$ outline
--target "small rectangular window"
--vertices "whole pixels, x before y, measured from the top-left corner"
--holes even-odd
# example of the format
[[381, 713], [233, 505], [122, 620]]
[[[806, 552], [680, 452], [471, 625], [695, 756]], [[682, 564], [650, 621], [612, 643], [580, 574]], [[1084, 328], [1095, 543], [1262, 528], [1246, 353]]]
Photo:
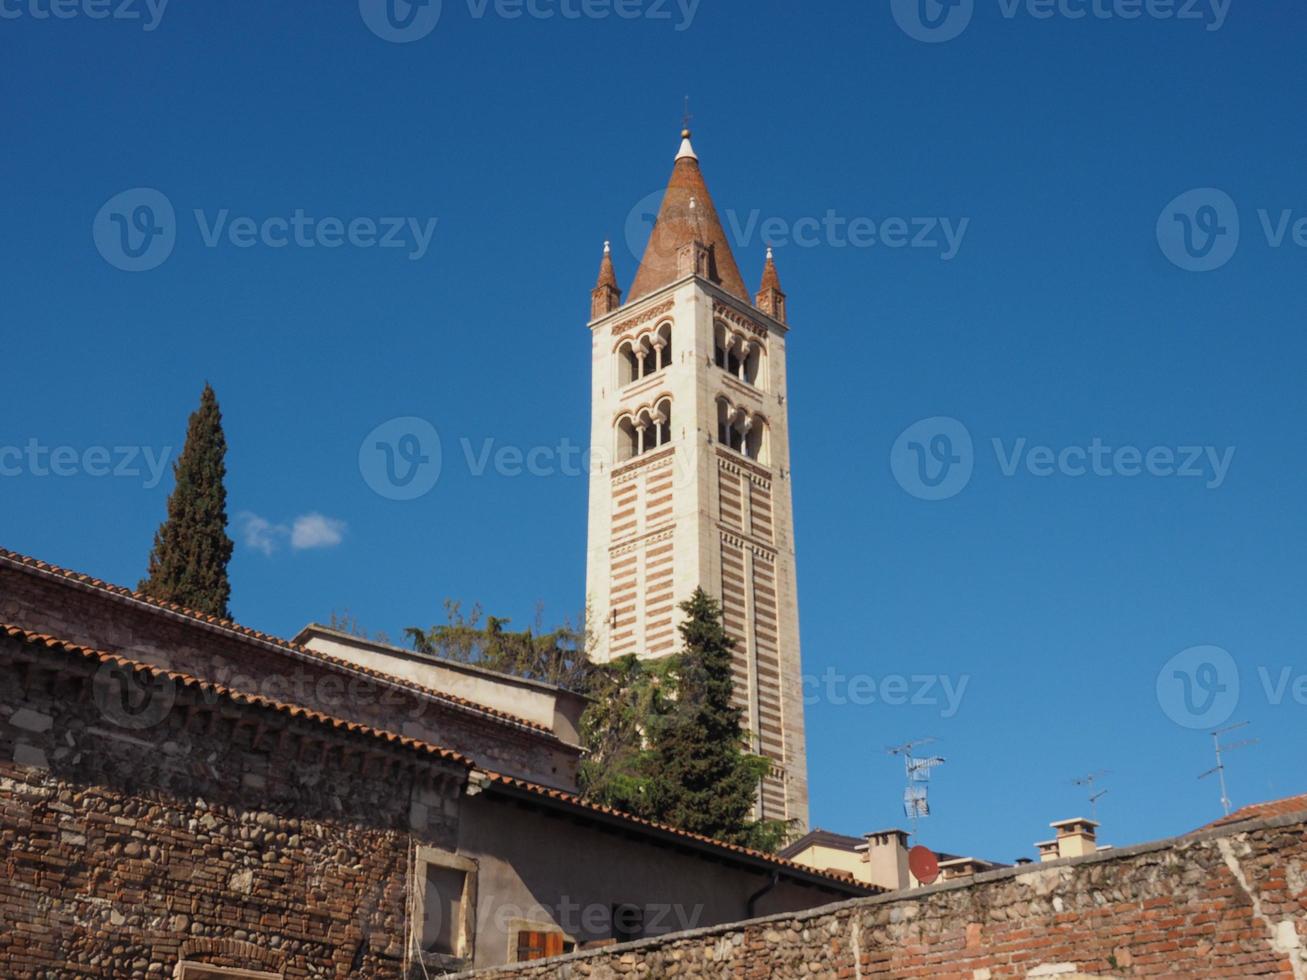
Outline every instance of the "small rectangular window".
[[463, 896], [466, 884], [466, 873], [456, 869], [427, 864], [426, 871], [422, 947], [425, 952], [457, 955], [457, 941]]
[[412, 942], [425, 956], [458, 960], [471, 960], [474, 952], [477, 865], [475, 861], [435, 848], [419, 846], [411, 885], [414, 905]]

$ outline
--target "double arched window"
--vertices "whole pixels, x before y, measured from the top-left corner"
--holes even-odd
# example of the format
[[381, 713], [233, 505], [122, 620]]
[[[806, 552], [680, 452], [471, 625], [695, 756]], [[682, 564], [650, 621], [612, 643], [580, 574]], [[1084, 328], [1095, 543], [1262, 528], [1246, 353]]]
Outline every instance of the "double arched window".
[[754, 386], [760, 386], [765, 354], [764, 343], [729, 328], [721, 319], [714, 322], [714, 357], [716, 365], [739, 380]]
[[670, 322], [664, 322], [655, 329], [634, 339], [624, 340], [617, 348], [620, 386], [625, 386], [659, 371], [671, 364], [672, 346], [672, 326]]
[[656, 403], [622, 415], [617, 422], [617, 462], [622, 462], [667, 445], [671, 442], [672, 406], [671, 397], [662, 397]]
[[753, 460], [766, 463], [768, 423], [761, 415], [733, 405], [726, 398], [719, 398], [717, 402], [718, 430], [718, 441], [723, 445]]

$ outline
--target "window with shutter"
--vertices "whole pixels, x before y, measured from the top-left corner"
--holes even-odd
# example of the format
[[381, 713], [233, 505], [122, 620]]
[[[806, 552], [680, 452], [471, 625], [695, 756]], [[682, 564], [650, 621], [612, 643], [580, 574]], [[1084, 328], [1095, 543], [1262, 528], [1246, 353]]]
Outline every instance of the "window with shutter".
[[572, 944], [568, 943], [561, 932], [518, 931], [516, 961], [521, 962], [548, 958], [565, 954]]

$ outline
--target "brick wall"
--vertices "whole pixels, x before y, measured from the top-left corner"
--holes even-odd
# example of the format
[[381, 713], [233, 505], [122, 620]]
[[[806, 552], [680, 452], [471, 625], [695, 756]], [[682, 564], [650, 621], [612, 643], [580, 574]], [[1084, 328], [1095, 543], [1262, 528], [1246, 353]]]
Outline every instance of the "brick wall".
[[63, 576], [38, 574], [0, 559], [0, 621], [101, 650], [124, 653], [134, 659], [274, 699], [288, 701], [420, 739], [466, 754], [486, 767], [565, 789], [574, 790], [579, 751], [546, 734], [467, 712], [311, 654], [301, 655], [197, 620], [179, 616], [68, 580]]
[[[407, 865], [412, 841], [450, 850], [455, 845], [462, 766], [281, 712], [181, 689], [165, 720], [134, 731], [108, 722], [93, 695], [95, 663], [0, 637], [0, 977], [171, 977], [178, 959], [293, 976], [398, 977], [405, 930]], [[357, 974], [348, 970], [357, 955], [364, 965]]]
[[798, 915], [774, 917], [533, 964], [459, 975], [499, 980], [511, 978], [715, 977], [748, 978], [942, 978], [946, 980], [985, 980], [1014, 977], [1048, 977], [1057, 980], [1132, 977], [1258, 977], [1307, 978], [1307, 815], [1252, 824], [1237, 833], [1224, 830], [1072, 860], [988, 873], [971, 882], [936, 886], [905, 897], [864, 899]]

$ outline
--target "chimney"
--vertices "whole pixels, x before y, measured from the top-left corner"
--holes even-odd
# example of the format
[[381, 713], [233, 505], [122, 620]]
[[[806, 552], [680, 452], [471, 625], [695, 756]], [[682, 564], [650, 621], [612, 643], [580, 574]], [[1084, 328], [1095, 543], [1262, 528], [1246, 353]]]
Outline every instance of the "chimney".
[[1092, 855], [1098, 851], [1097, 838], [1098, 822], [1079, 817], [1071, 819], [1055, 822], [1050, 825], [1056, 832], [1056, 839], [1036, 844], [1041, 862]]
[[857, 849], [862, 852], [862, 861], [866, 866], [860, 878], [890, 890], [896, 890], [914, 887], [908, 864], [908, 834], [903, 830], [892, 829], [865, 835], [865, 843]]
[[962, 857], [940, 862], [942, 881], [951, 881], [973, 877], [978, 873], [992, 867], [988, 863], [980, 861], [973, 857]]

